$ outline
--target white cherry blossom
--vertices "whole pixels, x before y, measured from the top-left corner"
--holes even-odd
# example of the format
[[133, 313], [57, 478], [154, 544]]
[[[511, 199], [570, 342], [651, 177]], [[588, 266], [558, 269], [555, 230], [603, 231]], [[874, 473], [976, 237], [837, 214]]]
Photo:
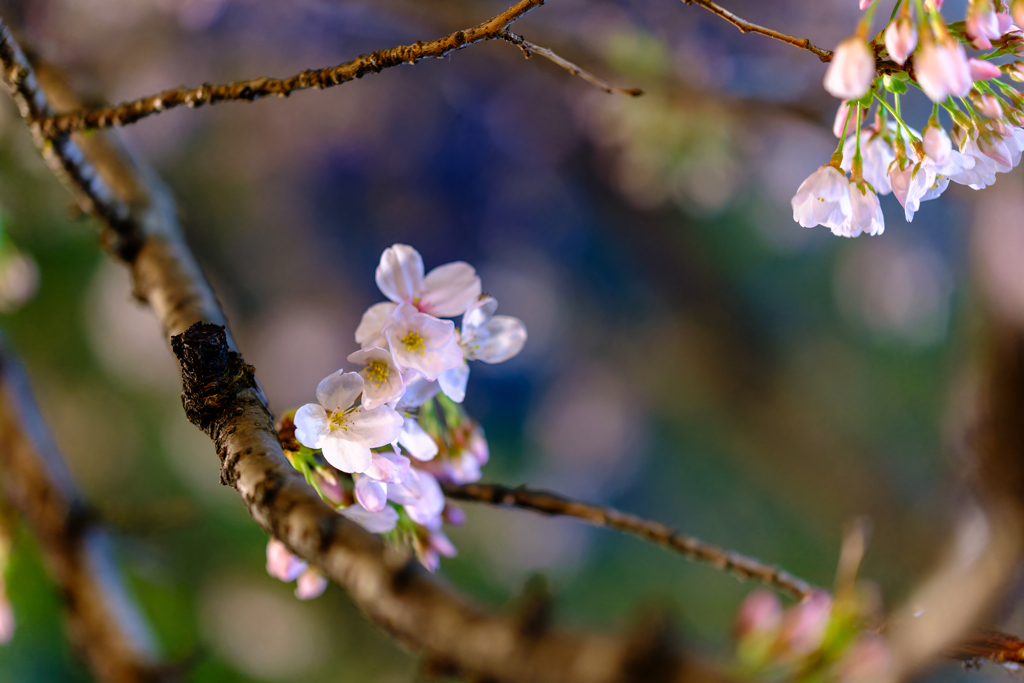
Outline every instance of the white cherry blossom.
[[444, 509], [445, 503], [444, 495], [436, 478], [430, 473], [420, 469], [413, 468], [408, 476], [401, 483], [388, 483], [388, 498], [402, 506], [411, 519], [419, 524], [428, 525], [434, 522]]
[[440, 317], [454, 317], [462, 314], [466, 309], [481, 293], [481, 284], [474, 268], [465, 262], [454, 262], [437, 267], [424, 276], [423, 260], [417, 250], [410, 246], [402, 244], [396, 244], [384, 251], [376, 273], [376, 281], [382, 293], [393, 302], [413, 305], [421, 312]]
[[456, 367], [462, 363], [462, 352], [454, 335], [454, 324], [449, 320], [441, 320], [431, 315], [419, 312], [415, 307], [405, 302], [398, 305], [384, 325], [383, 332], [395, 361], [404, 368], [414, 369], [433, 382], [442, 372]]
[[[869, 182], [878, 194], [884, 196], [891, 192], [888, 170], [895, 157], [892, 143], [873, 128], [861, 131], [861, 150], [863, 167], [862, 171], [864, 179]], [[842, 170], [851, 172], [856, 148], [856, 134], [845, 140], [842, 164]]]
[[464, 359], [460, 365], [441, 374], [438, 379], [442, 390], [449, 398], [458, 403], [463, 401], [470, 371], [467, 361], [478, 360], [490, 364], [503, 362], [519, 354], [527, 339], [527, 331], [521, 320], [512, 316], [494, 315], [498, 305], [497, 299], [489, 295], [481, 295], [464, 314], [458, 340]]
[[432, 382], [419, 375], [409, 381], [406, 392], [395, 408], [405, 417], [397, 442], [413, 457], [422, 462], [429, 461], [435, 457], [439, 451], [438, 444], [419, 424], [416, 418], [411, 415], [410, 411], [417, 409], [440, 393], [441, 389], [437, 381]]
[[364, 313], [355, 333], [355, 339], [360, 348], [378, 347], [383, 348], [387, 346], [387, 341], [382, 331], [387, 320], [397, 307], [397, 304], [390, 302], [382, 302], [372, 306]]
[[391, 353], [381, 347], [369, 347], [349, 355], [347, 359], [350, 363], [365, 366], [358, 374], [363, 378], [364, 382], [362, 405], [365, 409], [370, 410], [399, 398], [406, 391], [401, 371], [395, 363]]
[[370, 449], [394, 442], [398, 437], [403, 419], [391, 406], [381, 405], [371, 410], [354, 405], [364, 389], [364, 381], [360, 375], [340, 370], [322, 380], [317, 389], [318, 404], [306, 404], [297, 410], [294, 418], [296, 439], [309, 448], [322, 450], [324, 456], [331, 465], [344, 472], [351, 473], [362, 472], [371, 466], [374, 457]]
[[844, 224], [833, 229], [834, 234], [847, 237], [856, 237], [862, 234], [875, 235], [881, 234], [884, 230], [884, 220], [877, 195], [862, 183], [850, 183], [851, 214]]
[[830, 165], [824, 165], [818, 169], [801, 184], [791, 202], [795, 220], [802, 226], [808, 228], [821, 225], [831, 228], [841, 227], [851, 213], [849, 181], [843, 172]]

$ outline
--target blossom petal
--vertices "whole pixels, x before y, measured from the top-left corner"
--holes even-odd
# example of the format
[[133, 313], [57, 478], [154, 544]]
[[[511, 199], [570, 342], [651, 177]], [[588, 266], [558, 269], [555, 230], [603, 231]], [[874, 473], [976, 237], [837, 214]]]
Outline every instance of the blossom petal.
[[390, 353], [382, 348], [372, 347], [348, 355], [348, 361], [355, 364], [366, 366], [358, 373], [364, 380], [363, 396], [361, 404], [365, 409], [370, 410], [399, 398], [403, 394], [405, 387], [401, 372]]
[[354, 487], [356, 500], [366, 509], [371, 512], [379, 512], [385, 508], [387, 501], [387, 485], [382, 482], [374, 480], [367, 476], [357, 476]]
[[381, 482], [399, 482], [408, 474], [411, 464], [408, 458], [392, 451], [373, 452], [372, 463], [364, 472], [366, 476]]
[[346, 428], [345, 437], [354, 442], [372, 448], [383, 446], [391, 443], [397, 440], [403, 420], [402, 416], [389, 406], [383, 405], [371, 410], [357, 408], [346, 415]]
[[398, 484], [388, 483], [388, 497], [402, 505], [412, 520], [420, 524], [427, 525], [435, 521], [444, 508], [445, 502], [443, 493], [436, 478], [428, 472], [414, 468], [410, 472], [410, 477]]
[[412, 370], [414, 377], [406, 380], [406, 389], [404, 394], [398, 404], [398, 408], [407, 410], [419, 407], [436, 396], [441, 391], [439, 384], [435, 381], [428, 380], [417, 372]]
[[462, 403], [465, 397], [466, 388], [470, 371], [469, 365], [464, 361], [460, 366], [447, 370], [439, 375], [438, 380], [441, 389], [448, 398], [457, 403]]
[[404, 420], [397, 442], [416, 459], [424, 462], [433, 459], [439, 452], [438, 444], [418, 423], [415, 419], [410, 417]]
[[320, 596], [325, 590], [327, 586], [327, 579], [318, 571], [312, 568], [308, 568], [299, 578], [294, 593], [297, 598], [301, 600], [309, 600]]
[[269, 538], [266, 550], [266, 571], [271, 576], [287, 583], [295, 580], [307, 568], [307, 563], [291, 553], [282, 542], [274, 538]]
[[466, 310], [481, 294], [481, 282], [472, 266], [464, 262], [453, 262], [435, 268], [428, 273], [424, 281], [424, 291], [417, 305], [420, 311], [441, 317], [451, 317], [463, 314]]
[[449, 320], [442, 320], [430, 315], [418, 312], [413, 306], [403, 304], [398, 306], [384, 327], [384, 334], [388, 341], [393, 356], [399, 365], [419, 371], [427, 380], [434, 381], [441, 372], [459, 365], [462, 361], [462, 352], [454, 338], [454, 323]]
[[372, 306], [364, 313], [355, 333], [355, 341], [361, 348], [374, 347], [386, 347], [387, 343], [382, 332], [383, 326], [398, 304], [390, 302], [382, 302]]
[[422, 259], [417, 250], [410, 246], [402, 244], [396, 244], [384, 251], [375, 275], [376, 283], [383, 294], [396, 303], [412, 303], [421, 296], [424, 286], [424, 268]]
[[363, 528], [372, 533], [386, 533], [394, 529], [397, 524], [399, 517], [398, 513], [393, 507], [389, 506], [378, 512], [370, 512], [357, 503], [339, 511], [340, 514], [360, 524]]
[[296, 439], [303, 445], [312, 449], [321, 448], [323, 440], [330, 433], [330, 423], [327, 413], [321, 405], [311, 403], [300, 407], [296, 412], [294, 418]]
[[346, 373], [340, 370], [320, 381], [317, 390], [317, 398], [321, 405], [329, 412], [335, 412], [342, 411], [352, 406], [364, 389], [364, 379], [357, 373], [352, 372]]
[[493, 296], [487, 295], [482, 295], [468, 308], [463, 317], [462, 322], [462, 327], [463, 333], [471, 332], [485, 325], [495, 313], [498, 306], [498, 302]]
[[324, 457], [332, 466], [346, 473], [361, 473], [369, 467], [372, 461], [372, 455], [369, 447], [338, 436], [337, 430], [324, 440], [322, 447]]
[[479, 335], [472, 349], [472, 358], [491, 364], [503, 362], [517, 355], [523, 347], [527, 339], [527, 332], [524, 324], [518, 318], [503, 315], [493, 317], [485, 326], [483, 333]]

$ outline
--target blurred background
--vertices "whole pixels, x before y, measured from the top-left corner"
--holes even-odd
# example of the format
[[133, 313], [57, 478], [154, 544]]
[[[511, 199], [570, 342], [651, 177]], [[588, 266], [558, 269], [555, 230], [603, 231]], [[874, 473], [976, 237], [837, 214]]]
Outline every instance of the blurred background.
[[[236, 337], [278, 413], [314, 399], [316, 382], [345, 363], [362, 310], [382, 299], [372, 279], [381, 250], [398, 241], [416, 246], [429, 268], [457, 259], [473, 263], [503, 313], [522, 318], [531, 335], [523, 354], [503, 366], [474, 366], [465, 406], [486, 428], [493, 454], [483, 480], [548, 488], [653, 518], [830, 587], [845, 523], [865, 515], [875, 529], [864, 569], [893, 607], [934, 561], [962, 486], [958, 462], [975, 390], [986, 311], [1024, 323], [1024, 183], [1015, 171], [981, 194], [956, 185], [907, 224], [894, 197], [883, 198], [886, 234], [849, 240], [793, 223], [789, 201], [801, 181], [827, 159], [837, 144], [830, 130], [837, 103], [820, 88], [825, 66], [807, 52], [735, 28], [677, 0], [634, 2], [552, 0], [513, 28], [618, 85], [645, 89], [640, 99], [608, 94], [504, 42], [475, 45], [448, 58], [395, 68], [325, 92], [301, 92], [287, 99], [176, 110], [138, 123], [122, 133], [175, 192], [190, 242], [225, 306]], [[177, 369], [152, 316], [131, 299], [127, 272], [97, 249], [97, 226], [71, 209], [71, 198], [46, 169], [9, 100], [0, 105], [0, 208], [4, 232], [34, 261], [37, 292], [0, 322], [30, 371], [38, 399], [79, 485], [117, 534], [123, 570], [166, 658], [197, 657], [193, 681], [421, 681], [416, 662], [361, 618], [338, 588], [307, 604], [264, 571], [265, 538], [233, 491], [218, 484], [218, 461], [209, 440], [183, 418]], [[291, 74], [474, 25], [507, 7], [502, 0], [44, 0], [4, 3], [0, 15], [84, 92], [116, 102], [176, 86]], [[440, 575], [484, 603], [502, 606], [536, 573], [549, 579], [562, 622], [582, 628], [619, 629], [656, 609], [672, 613], [687, 644], [714, 657], [729, 657], [731, 619], [750, 586], [639, 541], [578, 523], [466, 504], [467, 525], [450, 531], [461, 555], [443, 562]], [[12, 643], [0, 649], [0, 681], [87, 681], [65, 642], [57, 596], [28, 533], [19, 532], [8, 580], [19, 625]], [[852, 0], [728, 0], [736, 14], [830, 48], [853, 30], [858, 14]], [[922, 128], [929, 107], [914, 99], [903, 110]], [[968, 674], [949, 664], [933, 680], [955, 680]], [[946, 1], [947, 17], [960, 18], [964, 2]], [[988, 666], [974, 680], [1006, 675]]]

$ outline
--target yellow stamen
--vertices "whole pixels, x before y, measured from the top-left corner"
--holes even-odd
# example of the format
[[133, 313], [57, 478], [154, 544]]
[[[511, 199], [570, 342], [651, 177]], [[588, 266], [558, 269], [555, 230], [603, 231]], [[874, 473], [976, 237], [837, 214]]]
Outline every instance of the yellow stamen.
[[389, 368], [386, 362], [379, 360], [373, 360], [366, 367], [365, 374], [365, 378], [379, 386], [380, 385], [387, 382], [389, 378]]
[[423, 353], [425, 344], [423, 337], [421, 336], [419, 332], [414, 330], [406, 334], [401, 340], [401, 341], [406, 347], [408, 351], [418, 353]]

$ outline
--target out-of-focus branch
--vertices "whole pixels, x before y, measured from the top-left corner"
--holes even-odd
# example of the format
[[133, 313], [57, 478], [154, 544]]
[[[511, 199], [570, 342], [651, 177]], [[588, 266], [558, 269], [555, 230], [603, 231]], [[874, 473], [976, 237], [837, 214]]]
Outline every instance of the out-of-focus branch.
[[763, 35], [809, 51], [819, 58], [823, 62], [831, 62], [833, 52], [815, 46], [807, 39], [801, 39], [770, 29], [754, 24], [739, 17], [712, 0], [681, 0], [688, 5], [699, 5], [737, 27], [743, 33], [751, 32]]
[[527, 59], [534, 54], [540, 55], [573, 74], [610, 94], [618, 93], [634, 97], [642, 95], [643, 91], [637, 87], [628, 89], [614, 86], [578, 66], [572, 62], [560, 56], [550, 49], [530, 42], [518, 35], [506, 29], [498, 34], [499, 37], [519, 47]]
[[456, 31], [438, 39], [376, 51], [337, 66], [314, 70], [306, 70], [289, 78], [281, 79], [264, 77], [217, 85], [205, 84], [197, 88], [176, 88], [111, 107], [75, 111], [58, 115], [38, 113], [34, 116], [34, 124], [44, 135], [51, 136], [64, 132], [105, 128], [130, 124], [148, 116], [182, 106], [192, 108], [229, 101], [252, 101], [269, 96], [284, 97], [301, 90], [330, 88], [394, 66], [413, 63], [430, 58], [442, 58], [453, 52], [478, 42], [502, 38], [502, 33], [513, 23], [532, 10], [544, 4], [545, 0], [521, 0], [503, 12], [484, 22], [468, 29]]
[[[134, 248], [113, 250], [132, 270], [137, 298], [152, 305], [181, 362], [186, 414], [214, 439], [222, 465], [221, 481], [236, 488], [257, 523], [344, 588], [369, 619], [405, 645], [425, 655], [433, 670], [493, 682], [569, 683], [617, 683], [629, 681], [723, 681], [723, 677], [701, 663], [679, 655], [667, 642], [642, 632], [624, 636], [575, 635], [549, 630], [543, 623], [527, 627], [517, 618], [492, 614], [465, 601], [443, 585], [406, 554], [398, 552], [327, 506], [285, 459], [268, 408], [250, 367], [233, 351], [215, 299], [182, 238], [167, 191], [108, 139], [99, 135], [74, 140], [58, 135], [60, 154], [48, 152], [48, 158], [58, 172], [71, 164], [80, 172], [61, 175], [85, 206], [109, 206], [110, 211], [96, 213], [113, 230], [107, 215], [123, 216], [118, 234]], [[30, 125], [33, 111], [50, 110], [27, 61], [5, 27], [0, 24], [0, 56], [6, 80]], [[71, 99], [52, 78], [45, 85], [69, 105]], [[56, 146], [37, 129], [37, 140], [43, 147]]]
[[43, 557], [59, 587], [64, 600], [69, 636], [73, 647], [86, 662], [97, 679], [105, 683], [142, 683], [178, 679], [173, 670], [159, 666], [153, 656], [151, 638], [145, 623], [128, 596], [113, 559], [110, 540], [104, 530], [93, 522], [75, 491], [56, 446], [50, 436], [31, 394], [24, 372], [6, 349], [0, 348], [0, 475], [6, 496], [27, 522], [38, 540]]
[[577, 517], [596, 526], [609, 527], [639, 536], [661, 546], [679, 553], [692, 560], [708, 564], [731, 573], [744, 580], [758, 581], [798, 599], [802, 599], [812, 591], [813, 587], [805, 581], [755, 559], [726, 550], [692, 537], [677, 532], [663, 524], [645, 519], [608, 507], [589, 504], [567, 498], [558, 494], [519, 487], [513, 488], [497, 485], [468, 484], [464, 485], [443, 484], [445, 495], [451, 498], [530, 510], [548, 515]]

